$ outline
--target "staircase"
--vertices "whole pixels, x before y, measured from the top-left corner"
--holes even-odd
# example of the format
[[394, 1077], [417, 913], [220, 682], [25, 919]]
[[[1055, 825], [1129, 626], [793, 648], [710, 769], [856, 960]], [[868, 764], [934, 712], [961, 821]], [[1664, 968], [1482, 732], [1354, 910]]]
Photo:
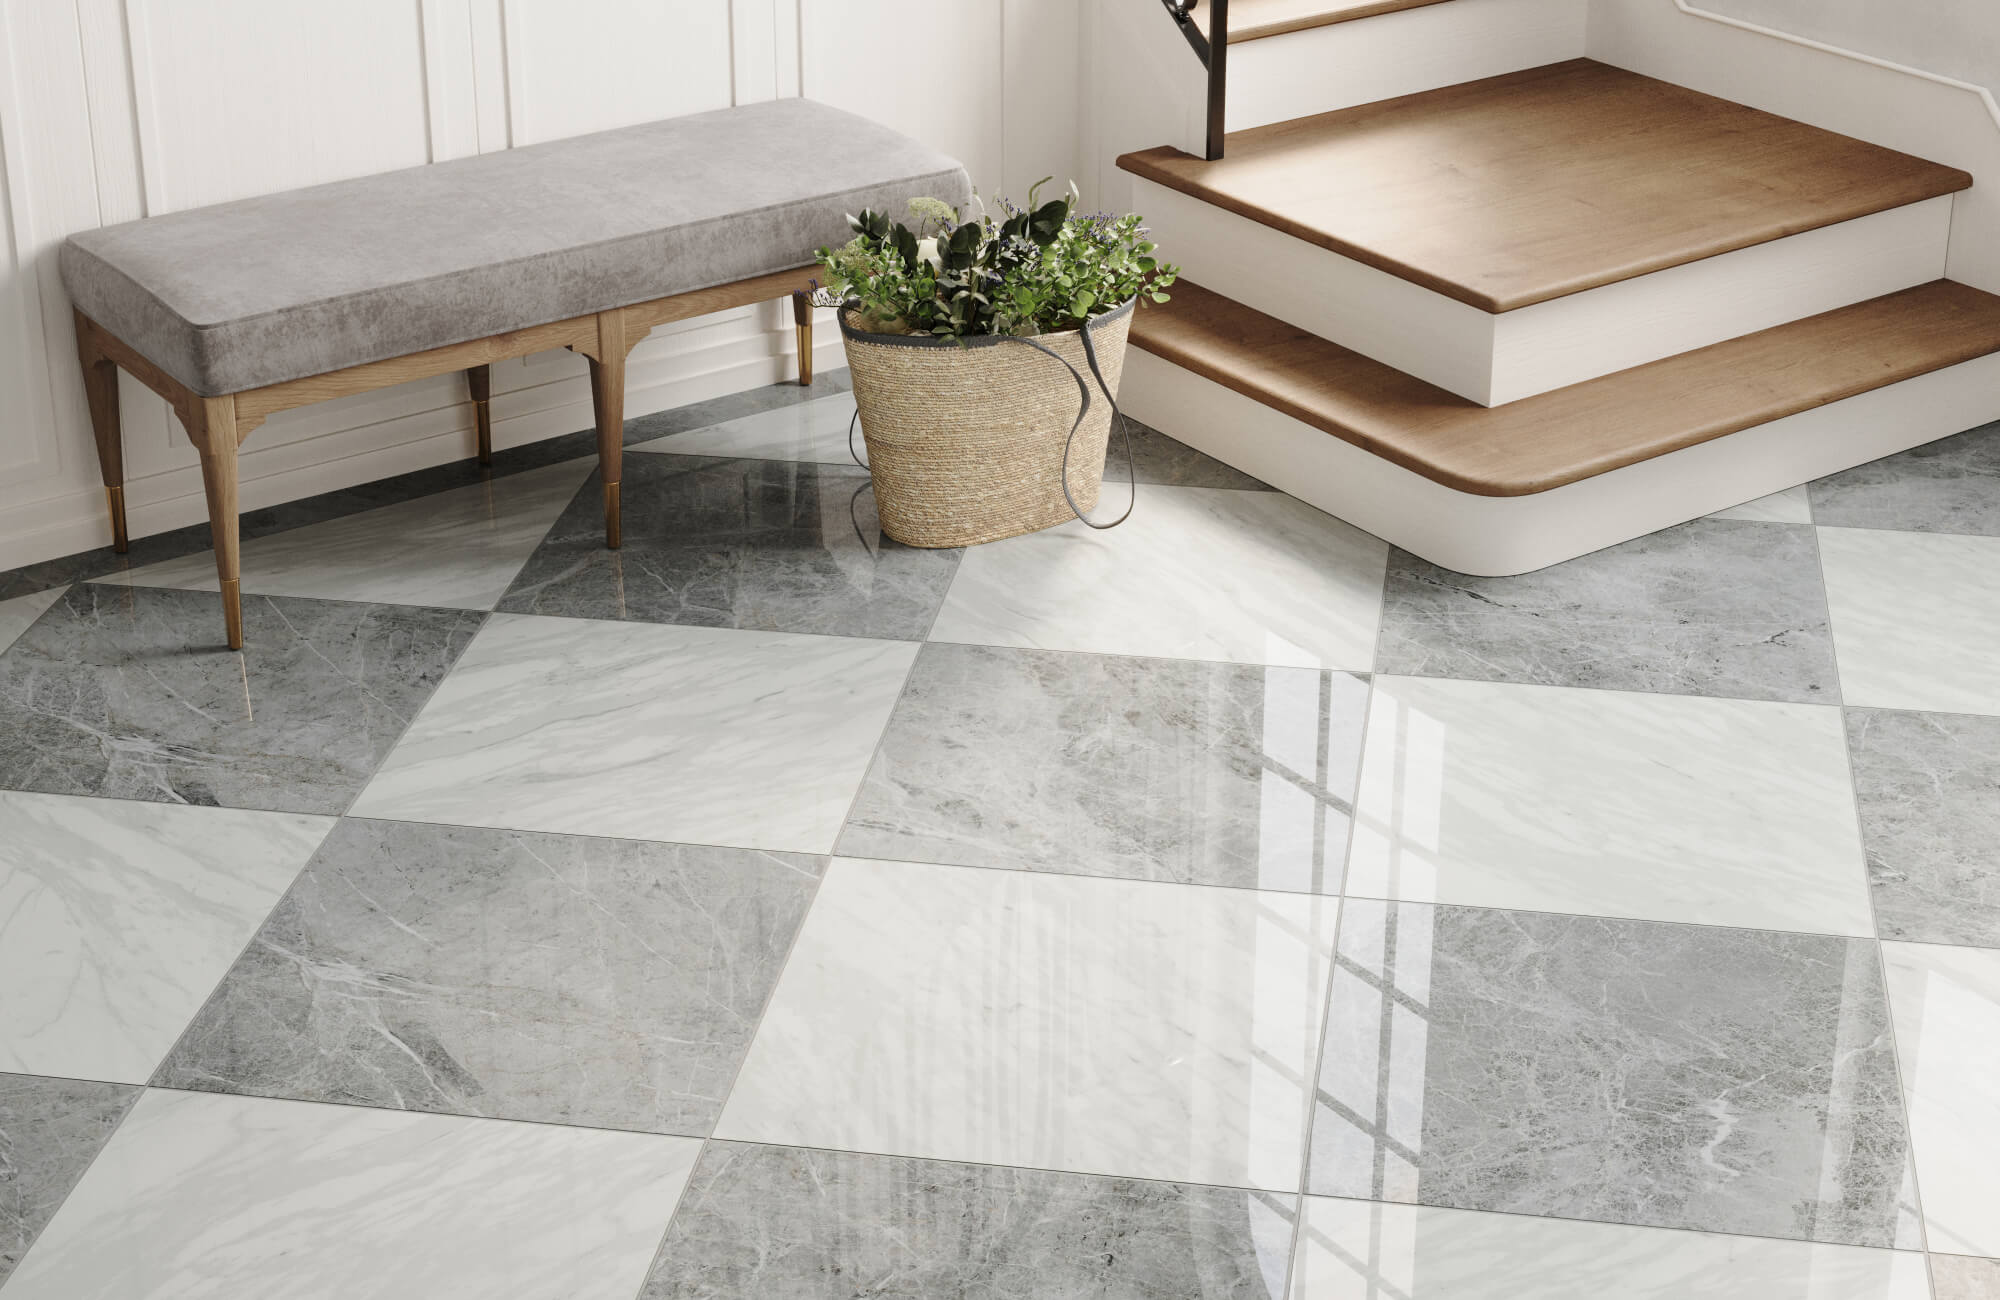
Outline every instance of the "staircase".
[[1970, 174], [1580, 57], [1587, 0], [1232, 0], [1228, 12], [1226, 132], [1215, 162], [1166, 146], [1119, 158], [1159, 244], [1184, 270], [1172, 303], [1138, 314], [1123, 401], [1136, 417], [1443, 566], [1486, 576], [1524, 572], [1748, 500], [2000, 416], [2000, 297], [1945, 279], [1955, 202]]

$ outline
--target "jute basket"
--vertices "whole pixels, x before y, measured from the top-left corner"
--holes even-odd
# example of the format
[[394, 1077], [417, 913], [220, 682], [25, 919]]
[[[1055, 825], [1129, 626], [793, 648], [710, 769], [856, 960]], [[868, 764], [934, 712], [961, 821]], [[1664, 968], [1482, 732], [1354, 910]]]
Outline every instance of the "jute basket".
[[[911, 546], [940, 548], [968, 546], [1040, 530], [1072, 519], [1097, 504], [1134, 303], [1091, 320], [1091, 340], [1104, 384], [1100, 386], [1088, 362], [1080, 330], [1035, 336], [1033, 342], [1058, 354], [1069, 366], [1019, 339], [997, 336], [952, 340], [862, 332], [843, 309], [840, 323], [882, 528], [890, 538]], [[1078, 379], [1091, 393], [1083, 424], [1075, 424], [1083, 402]], [[1069, 498], [1063, 492], [1063, 464], [1067, 445]]]

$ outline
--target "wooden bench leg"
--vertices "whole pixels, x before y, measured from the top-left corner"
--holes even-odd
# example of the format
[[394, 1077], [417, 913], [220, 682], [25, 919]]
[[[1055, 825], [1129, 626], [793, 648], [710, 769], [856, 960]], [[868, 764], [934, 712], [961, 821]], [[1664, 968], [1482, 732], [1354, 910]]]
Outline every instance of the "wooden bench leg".
[[799, 382], [801, 386], [810, 386], [812, 382], [813, 305], [811, 295], [805, 291], [793, 291], [792, 300], [797, 342]]
[[605, 506], [606, 544], [609, 549], [619, 549], [622, 543], [620, 489], [622, 477], [623, 413], [627, 348], [622, 311], [610, 311], [598, 315], [598, 356], [588, 358]]
[[122, 554], [129, 550], [122, 458], [121, 418], [116, 364], [102, 353], [94, 324], [77, 312], [75, 319], [77, 347], [106, 498], [115, 552]]
[[492, 435], [490, 409], [490, 366], [480, 364], [465, 371], [474, 408], [478, 447], [478, 463], [483, 466], [492, 465]]
[[238, 486], [239, 441], [234, 397], [202, 398], [203, 430], [189, 431], [199, 450], [229, 648], [237, 651], [244, 647], [241, 609]]

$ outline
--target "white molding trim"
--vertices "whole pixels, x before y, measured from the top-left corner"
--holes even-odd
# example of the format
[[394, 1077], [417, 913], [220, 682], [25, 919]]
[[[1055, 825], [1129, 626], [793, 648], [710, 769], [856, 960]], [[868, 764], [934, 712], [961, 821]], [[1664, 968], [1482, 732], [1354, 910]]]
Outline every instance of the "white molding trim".
[[1697, 518], [1976, 426], [2000, 409], [2000, 354], [1991, 355], [1540, 493], [1513, 497], [1478, 496], [1450, 489], [1136, 347], [1128, 357], [1120, 401], [1129, 414], [1208, 454], [1446, 569], [1480, 576], [1508, 576], [1529, 572]]
[[1996, 127], [2000, 129], [2000, 102], [1991, 90], [1978, 85], [1765, 26], [1699, 8], [1685, 0], [1674, 0], [1676, 7], [1689, 15], [1745, 30], [1761, 36], [1773, 38], [1902, 74], [1920, 78], [1958, 90], [1969, 92], [1981, 99]]

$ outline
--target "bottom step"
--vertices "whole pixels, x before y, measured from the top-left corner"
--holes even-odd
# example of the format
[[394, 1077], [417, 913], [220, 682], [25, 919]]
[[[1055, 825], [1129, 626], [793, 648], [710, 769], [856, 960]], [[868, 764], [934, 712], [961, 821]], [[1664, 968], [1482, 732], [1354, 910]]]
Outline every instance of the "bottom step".
[[1484, 408], [1182, 280], [1168, 305], [1140, 310], [1119, 399], [1129, 413], [1190, 445], [1445, 568], [1486, 577], [1531, 571], [1952, 434], [2000, 416], [2000, 298], [1944, 280], [1500, 407]]

